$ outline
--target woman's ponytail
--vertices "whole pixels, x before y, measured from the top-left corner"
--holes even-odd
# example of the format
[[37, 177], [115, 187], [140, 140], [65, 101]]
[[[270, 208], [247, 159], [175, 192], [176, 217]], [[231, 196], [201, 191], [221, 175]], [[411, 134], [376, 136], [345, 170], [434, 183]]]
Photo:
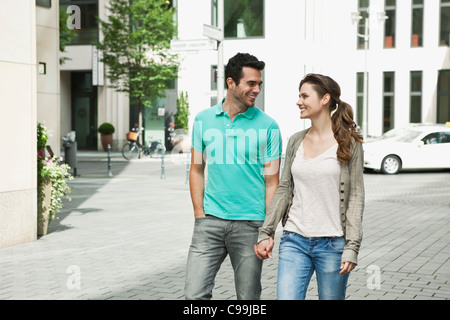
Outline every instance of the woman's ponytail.
[[352, 156], [350, 148], [354, 143], [354, 141], [363, 142], [363, 136], [358, 132], [356, 124], [353, 119], [353, 109], [348, 103], [344, 102], [337, 98], [337, 108], [332, 116], [333, 130], [334, 135], [338, 145], [337, 157], [340, 162], [346, 162], [351, 160]]

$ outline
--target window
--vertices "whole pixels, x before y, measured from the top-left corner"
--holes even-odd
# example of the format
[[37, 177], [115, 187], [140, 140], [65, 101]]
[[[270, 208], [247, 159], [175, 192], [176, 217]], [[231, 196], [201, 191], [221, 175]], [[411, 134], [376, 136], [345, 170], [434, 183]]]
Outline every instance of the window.
[[388, 17], [385, 21], [385, 40], [384, 47], [387, 48], [394, 48], [395, 46], [396, 20], [396, 0], [385, 0], [385, 8], [386, 16]]
[[450, 70], [439, 70], [438, 89], [438, 93], [437, 114], [437, 123], [445, 123], [450, 121]]
[[[262, 37], [264, 36], [264, 0], [226, 0], [224, 3], [224, 38], [239, 38]], [[217, 26], [217, 0], [212, 0], [212, 25]]]
[[395, 76], [395, 72], [384, 72], [383, 95], [383, 133], [388, 131], [394, 128], [394, 108]]
[[39, 6], [49, 8], [51, 7], [51, 0], [36, 0], [36, 5]]
[[422, 71], [412, 71], [410, 77], [410, 123], [418, 123], [422, 122]]
[[412, 0], [412, 30], [411, 47], [423, 47], [423, 35], [424, 13], [424, 0]]
[[[69, 19], [79, 19], [79, 24], [80, 28], [74, 28], [76, 35], [72, 40], [70, 45], [87, 44], [92, 44], [98, 41], [98, 37], [99, 29], [97, 20], [98, 14], [98, 0], [60, 0], [60, 11], [65, 14], [69, 14]], [[73, 6], [74, 11], [67, 7]]]
[[430, 134], [429, 134], [421, 140], [425, 143], [423, 144], [437, 144], [450, 143], [450, 132], [435, 132]]
[[[217, 71], [217, 65], [213, 65], [212, 67], [211, 65], [211, 90], [217, 90], [217, 76], [218, 78]], [[225, 91], [227, 88], [227, 84], [225, 80], [224, 82], [224, 87]], [[226, 69], [226, 65], [224, 65], [224, 70]]]
[[450, 0], [441, 0], [441, 15], [440, 20], [441, 18], [440, 25], [440, 45], [449, 45], [450, 37]]
[[356, 120], [357, 124], [361, 127], [363, 125], [364, 107], [364, 74], [363, 72], [359, 72], [358, 74], [357, 72], [357, 91], [356, 89], [357, 95], [356, 99], [357, 97], [356, 104], [357, 102], [356, 109]]
[[[369, 12], [370, 0], [358, 0], [358, 8], [359, 14], [363, 18], [359, 20], [358, 25], [358, 34], [363, 35], [365, 34], [365, 27], [366, 19], [369, 19]], [[360, 49], [364, 49], [365, 47], [365, 41], [364, 37], [357, 36], [357, 48]]]

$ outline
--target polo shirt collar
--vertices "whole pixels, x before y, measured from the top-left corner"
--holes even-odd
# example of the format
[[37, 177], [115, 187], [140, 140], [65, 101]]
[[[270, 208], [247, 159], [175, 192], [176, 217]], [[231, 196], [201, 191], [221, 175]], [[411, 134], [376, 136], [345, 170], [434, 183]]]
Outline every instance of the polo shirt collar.
[[[247, 117], [245, 118], [251, 119], [253, 118], [256, 112], [256, 106], [254, 106], [252, 107], [247, 109], [246, 112], [242, 113], [242, 116]], [[216, 115], [222, 115], [226, 112], [223, 109], [223, 103], [225, 100], [225, 98], [224, 98], [221, 103], [216, 106]]]

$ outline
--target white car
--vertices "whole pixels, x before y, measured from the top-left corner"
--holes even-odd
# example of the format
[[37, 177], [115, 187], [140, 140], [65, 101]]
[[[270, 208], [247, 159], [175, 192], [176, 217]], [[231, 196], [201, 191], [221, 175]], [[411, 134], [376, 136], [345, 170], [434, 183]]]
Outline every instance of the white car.
[[390, 130], [380, 137], [363, 144], [364, 152], [364, 167], [368, 169], [379, 170], [383, 173], [388, 174], [396, 174], [403, 169], [421, 169], [450, 168], [450, 126], [442, 124], [411, 124], [402, 128]]

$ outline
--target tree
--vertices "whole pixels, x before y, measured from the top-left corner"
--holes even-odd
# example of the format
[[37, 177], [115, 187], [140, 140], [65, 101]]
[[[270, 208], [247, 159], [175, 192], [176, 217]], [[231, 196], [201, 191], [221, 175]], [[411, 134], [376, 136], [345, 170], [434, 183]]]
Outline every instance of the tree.
[[[125, 92], [129, 94], [130, 102], [139, 105], [139, 131], [142, 126], [142, 115], [144, 106], [151, 107], [151, 100], [157, 97], [164, 97], [167, 80], [175, 79], [178, 66], [177, 57], [169, 52], [170, 42], [177, 30], [173, 19], [174, 10], [168, 0], [109, 0], [108, 15], [106, 21], [99, 20], [104, 38], [97, 46], [103, 50], [103, 60], [107, 67], [107, 76], [110, 81], [110, 86], [119, 92]], [[140, 143], [142, 143], [142, 135], [140, 135]]]
[[175, 115], [175, 128], [179, 129], [183, 129], [187, 131], [189, 130], [188, 118], [189, 114], [189, 108], [188, 93], [181, 92], [181, 93], [178, 100], [177, 98], [177, 112]]

